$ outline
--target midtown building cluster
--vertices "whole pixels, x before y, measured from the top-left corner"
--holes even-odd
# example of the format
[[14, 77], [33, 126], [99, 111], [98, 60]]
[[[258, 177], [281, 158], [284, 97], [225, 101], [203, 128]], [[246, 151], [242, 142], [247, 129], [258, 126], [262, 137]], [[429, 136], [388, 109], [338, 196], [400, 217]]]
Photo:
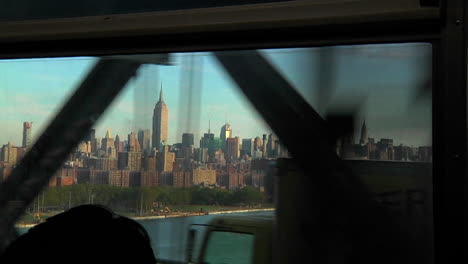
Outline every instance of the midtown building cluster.
[[[114, 138], [109, 128], [102, 139], [97, 138], [93, 128], [70, 156], [65, 164], [50, 181], [49, 186], [60, 186], [85, 183], [90, 184], [103, 184], [126, 187], [140, 187], [166, 185], [178, 187], [187, 187], [195, 185], [206, 186], [216, 186], [229, 189], [240, 188], [248, 185], [258, 187], [261, 191], [264, 187], [264, 179], [268, 171], [270, 160], [288, 156], [287, 152], [281, 145], [278, 139], [273, 134], [247, 139], [242, 139], [233, 136], [231, 125], [227, 123], [221, 127], [219, 137], [212, 133], [209, 126], [208, 131], [196, 142], [193, 133], [183, 133], [180, 143], [168, 144], [168, 120], [169, 112], [161, 89], [159, 97], [154, 109], [152, 131], [148, 129], [142, 129], [136, 132], [132, 132], [122, 139], [118, 134]], [[4, 180], [11, 172], [13, 165], [19, 161], [31, 144], [31, 123], [25, 122], [23, 130], [23, 144], [20, 148], [9, 143], [1, 148], [0, 180]], [[200, 143], [199, 147], [195, 147], [195, 143]]]
[[338, 140], [336, 147], [337, 154], [343, 159], [377, 160], [390, 161], [425, 162], [432, 162], [432, 146], [424, 146], [414, 147], [406, 146], [402, 144], [398, 145], [394, 145], [393, 139], [383, 138], [378, 141], [368, 136], [368, 130], [365, 121], [363, 121], [359, 143], [356, 143], [353, 135]]

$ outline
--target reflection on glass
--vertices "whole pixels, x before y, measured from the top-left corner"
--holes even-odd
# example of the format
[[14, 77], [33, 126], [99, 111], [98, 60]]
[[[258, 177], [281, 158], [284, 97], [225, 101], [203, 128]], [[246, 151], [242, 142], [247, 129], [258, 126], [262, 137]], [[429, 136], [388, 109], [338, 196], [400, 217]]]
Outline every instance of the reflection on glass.
[[254, 236], [251, 234], [227, 232], [214, 231], [210, 233], [209, 238], [202, 262], [213, 264], [217, 263], [232, 264], [248, 264], [253, 262]]

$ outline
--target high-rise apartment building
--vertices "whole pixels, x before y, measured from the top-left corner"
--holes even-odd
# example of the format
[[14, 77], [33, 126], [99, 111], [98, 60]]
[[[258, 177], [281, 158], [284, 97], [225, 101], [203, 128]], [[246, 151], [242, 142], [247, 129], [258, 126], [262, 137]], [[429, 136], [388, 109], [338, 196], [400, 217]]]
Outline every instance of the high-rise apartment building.
[[177, 159], [174, 164], [173, 175], [173, 186], [178, 187], [188, 187], [192, 185], [192, 171], [190, 170], [184, 169], [182, 164], [177, 164]]
[[0, 157], [0, 161], [2, 162], [6, 162], [10, 165], [13, 165], [17, 163], [18, 159], [18, 148], [13, 145], [13, 144], [9, 142], [8, 144], [2, 146], [4, 147], [1, 148]]
[[169, 152], [167, 146], [165, 146], [162, 152], [158, 152], [156, 157], [157, 159], [157, 170], [160, 172], [172, 172], [173, 168], [173, 164], [175, 160], [175, 153], [173, 152]]
[[167, 106], [164, 101], [163, 92], [161, 87], [159, 99], [155, 106], [153, 114], [153, 118], [152, 145], [153, 148], [160, 149], [161, 145], [166, 145], [168, 140], [168, 110]]
[[109, 185], [110, 185], [121, 187], [129, 187], [130, 185], [130, 171], [126, 170], [113, 170], [109, 172]]
[[128, 135], [128, 151], [131, 152], [141, 152], [141, 146], [138, 140], [136, 133], [132, 132]]
[[227, 163], [232, 163], [238, 160], [239, 156], [239, 146], [238, 139], [237, 137], [235, 138], [227, 138], [226, 145], [225, 159]]
[[252, 139], [243, 139], [242, 142], [242, 150], [244, 155], [246, 155], [253, 156], [254, 150], [254, 140]]
[[199, 184], [208, 185], [215, 185], [216, 183], [216, 170], [209, 169], [207, 168], [203, 168], [199, 167], [192, 170], [192, 176], [193, 184], [196, 185], [201, 185]]
[[266, 158], [268, 155], [267, 148], [268, 142], [267, 135], [265, 134], [263, 134], [262, 143], [263, 143], [262, 148], [263, 157]]
[[271, 134], [269, 134], [268, 139], [267, 147], [268, 157], [272, 158], [276, 157], [275, 148], [276, 148], [275, 143], [277, 139], [275, 135]]
[[157, 170], [157, 161], [156, 156], [145, 156], [143, 160], [143, 168], [145, 171], [149, 171], [156, 172]]
[[32, 142], [31, 136], [32, 128], [32, 122], [24, 122], [23, 125], [23, 135], [22, 146], [26, 148], [28, 148], [31, 146]]
[[117, 164], [118, 162], [116, 158], [112, 158], [106, 157], [102, 158], [94, 157], [89, 157], [84, 160], [84, 165], [88, 168], [93, 168], [93, 169], [106, 171], [109, 170], [113, 170], [117, 169]]
[[118, 136], [117, 134], [114, 142], [114, 145], [116, 149], [117, 154], [119, 152], [123, 152], [125, 150], [124, 146], [124, 142], [120, 140], [119, 134]]
[[142, 158], [142, 153], [140, 152], [119, 152], [118, 155], [118, 169], [124, 169], [132, 171], [139, 171], [141, 170]]
[[209, 157], [208, 148], [196, 148], [194, 151], [194, 157], [195, 161], [203, 163], [207, 163], [209, 161]]
[[158, 186], [159, 184], [159, 174], [155, 171], [141, 171], [141, 186], [143, 187]]

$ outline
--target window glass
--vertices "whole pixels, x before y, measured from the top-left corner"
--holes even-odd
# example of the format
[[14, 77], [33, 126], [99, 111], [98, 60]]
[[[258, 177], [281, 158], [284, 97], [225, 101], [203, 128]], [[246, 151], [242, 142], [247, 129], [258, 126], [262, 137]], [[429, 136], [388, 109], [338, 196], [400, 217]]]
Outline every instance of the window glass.
[[[279, 158], [291, 158], [291, 154], [239, 89], [238, 84], [211, 52], [169, 54], [169, 63], [143, 64], [90, 132], [80, 143], [16, 225], [22, 233], [53, 215], [82, 204], [102, 204], [118, 213], [135, 219], [141, 223], [149, 233], [156, 256], [160, 259], [185, 260], [187, 233], [191, 224], [206, 224], [225, 214], [274, 218], [274, 193], [275, 161]], [[335, 113], [352, 118], [350, 133], [342, 133], [333, 143], [330, 149], [349, 166], [371, 193], [372, 197], [399, 219], [407, 232], [422, 244], [430, 259], [432, 255], [432, 212], [431, 45], [423, 43], [407, 43], [306, 48], [271, 49], [258, 51], [325, 120]], [[99, 58], [77, 57], [0, 61], [0, 101], [2, 130], [0, 134], [0, 181], [5, 181], [13, 169]], [[278, 105], [285, 98], [272, 98], [266, 90], [264, 99]], [[253, 76], [248, 71], [244, 75], [262, 80], [269, 76]], [[305, 142], [316, 138], [297, 138]], [[226, 252], [217, 250], [221, 257]]]
[[[214, 231], [209, 234], [209, 238], [203, 261], [203, 263], [224, 263], [228, 264], [241, 263], [246, 264], [253, 263], [253, 258], [254, 236], [251, 234], [227, 232]], [[219, 254], [219, 252], [225, 252], [228, 254]]]

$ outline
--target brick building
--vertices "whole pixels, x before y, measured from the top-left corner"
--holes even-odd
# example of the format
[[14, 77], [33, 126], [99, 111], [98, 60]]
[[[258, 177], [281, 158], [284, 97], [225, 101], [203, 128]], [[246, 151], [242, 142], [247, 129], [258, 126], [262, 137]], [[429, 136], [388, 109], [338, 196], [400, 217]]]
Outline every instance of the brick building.
[[196, 185], [201, 185], [199, 184], [208, 185], [216, 185], [216, 170], [214, 170], [206, 168], [199, 167], [192, 170], [193, 178], [193, 184]]
[[143, 187], [147, 187], [158, 186], [159, 184], [159, 175], [157, 171], [141, 171], [141, 186]]

